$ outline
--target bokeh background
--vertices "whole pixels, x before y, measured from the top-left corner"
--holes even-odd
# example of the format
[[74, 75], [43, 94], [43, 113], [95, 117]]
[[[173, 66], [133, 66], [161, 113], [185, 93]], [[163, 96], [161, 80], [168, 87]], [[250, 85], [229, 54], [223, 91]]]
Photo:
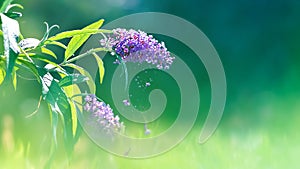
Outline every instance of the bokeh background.
[[[172, 14], [183, 18], [191, 22], [204, 32], [211, 41], [218, 52], [226, 73], [228, 94], [226, 106], [222, 120], [215, 134], [204, 144], [198, 144], [198, 136], [208, 111], [210, 100], [210, 88], [209, 79], [204, 67], [191, 50], [179, 42], [157, 34], [158, 39], [166, 41], [167, 47], [174, 53], [181, 57], [191, 68], [197, 79], [201, 96], [201, 106], [195, 127], [183, 142], [167, 153], [148, 159], [128, 159], [112, 155], [98, 147], [83, 133], [75, 149], [73, 157], [69, 162], [64, 152], [62, 139], [53, 163], [53, 168], [151, 168], [170, 168], [212, 169], [216, 168], [277, 169], [285, 168], [294, 169], [299, 168], [298, 160], [300, 153], [300, 135], [299, 131], [300, 123], [300, 92], [298, 88], [300, 84], [300, 11], [300, 1], [296, 0], [268, 0], [236, 1], [232, 0], [218, 1], [187, 0], [183, 1], [175, 0], [144, 1], [140, 0], [37, 0], [19, 1], [24, 7], [23, 17], [19, 19], [22, 33], [26, 37], [34, 37], [40, 39], [45, 31], [45, 21], [51, 25], [58, 24], [60, 28], [52, 33], [74, 29], [79, 29], [103, 17], [108, 22], [126, 15], [139, 12], [162, 12]], [[36, 81], [27, 80], [20, 78], [17, 91], [0, 91], [0, 131], [1, 135], [0, 168], [42, 168], [48, 159], [51, 139], [51, 131], [49, 117], [46, 105], [42, 103], [38, 113], [30, 118], [25, 117], [36, 109], [41, 90]], [[112, 102], [111, 98], [104, 88], [109, 86], [109, 81], [98, 87], [98, 94], [105, 98], [108, 102]], [[157, 131], [169, 125], [176, 115], [167, 112], [166, 122], [160, 121], [160, 128], [155, 123]], [[135, 103], [142, 109], [147, 107], [147, 100]], [[112, 77], [108, 72], [105, 79]], [[106, 62], [114, 61], [108, 57]], [[107, 69], [114, 69], [114, 64]], [[175, 103], [170, 109], [176, 108]]]

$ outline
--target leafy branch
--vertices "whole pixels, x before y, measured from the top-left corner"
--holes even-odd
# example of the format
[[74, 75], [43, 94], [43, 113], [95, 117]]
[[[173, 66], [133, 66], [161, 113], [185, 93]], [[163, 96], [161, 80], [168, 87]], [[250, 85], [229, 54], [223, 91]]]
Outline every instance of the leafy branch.
[[[41, 39], [30, 38], [24, 38], [19, 28], [19, 23], [16, 19], [23, 15], [19, 12], [11, 11], [15, 8], [24, 9], [20, 4], [12, 4], [12, 0], [5, 0], [0, 8], [1, 26], [0, 35], [3, 39], [4, 50], [0, 57], [0, 85], [7, 86], [11, 84], [16, 88], [17, 84], [17, 78], [16, 74], [18, 69], [23, 69], [33, 74], [35, 78], [42, 87], [41, 97], [47, 104], [49, 108], [50, 118], [51, 122], [54, 148], [57, 144], [57, 130], [58, 120], [60, 119], [63, 125], [63, 132], [67, 153], [71, 154], [80, 132], [77, 115], [81, 109], [76, 105], [83, 105], [82, 98], [73, 96], [83, 95], [78, 85], [85, 82], [89, 87], [90, 93], [95, 93], [95, 83], [87, 70], [72, 63], [91, 54], [99, 65], [100, 83], [102, 83], [104, 75], [104, 66], [102, 60], [96, 53], [100, 51], [109, 51], [104, 48], [98, 48], [92, 49], [82, 54], [75, 56], [74, 54], [88, 39], [91, 35], [96, 34], [111, 33], [111, 30], [99, 29], [105, 20], [101, 19], [79, 30], [74, 30], [62, 32], [50, 37], [51, 30], [58, 27], [57, 25], [49, 26], [46, 22], [46, 31], [44, 35]], [[55, 45], [65, 50], [62, 63], [58, 63], [56, 53], [48, 48], [49, 45]], [[71, 68], [78, 71], [79, 73], [68, 72], [65, 68]], [[67, 45], [59, 42], [64, 39], [71, 39]]]

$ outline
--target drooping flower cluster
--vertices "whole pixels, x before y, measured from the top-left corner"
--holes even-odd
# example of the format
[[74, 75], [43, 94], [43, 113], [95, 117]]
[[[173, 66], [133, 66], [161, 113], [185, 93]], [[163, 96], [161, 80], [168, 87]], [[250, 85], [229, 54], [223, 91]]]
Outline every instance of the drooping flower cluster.
[[98, 101], [96, 96], [92, 94], [91, 95], [87, 95], [84, 99], [85, 103], [84, 104], [84, 110], [91, 113], [93, 118], [97, 121], [98, 125], [99, 123], [103, 129], [109, 133], [113, 132], [114, 131], [121, 131], [121, 130], [124, 126], [123, 127], [123, 122], [120, 122], [120, 119], [118, 115], [114, 116], [113, 110], [110, 108], [109, 104], [105, 104], [104, 102], [100, 102]]
[[125, 62], [140, 62], [138, 63], [144, 62], [151, 63], [156, 65], [158, 69], [168, 69], [173, 62], [174, 58], [170, 56], [170, 53], [165, 46], [164, 42], [159, 43], [156, 39], [154, 39], [152, 35], [148, 35], [144, 32], [139, 30], [137, 31], [132, 29], [128, 30], [119, 28], [113, 30], [113, 33], [108, 35], [108, 37], [100, 41], [101, 45], [107, 48], [112, 51], [112, 54], [116, 54]]

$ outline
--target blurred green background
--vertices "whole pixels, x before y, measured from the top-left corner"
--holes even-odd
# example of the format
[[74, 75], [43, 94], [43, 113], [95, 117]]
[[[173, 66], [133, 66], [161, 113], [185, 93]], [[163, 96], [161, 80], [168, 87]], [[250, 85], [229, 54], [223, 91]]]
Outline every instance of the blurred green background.
[[[175, 148], [166, 153], [150, 159], [127, 159], [112, 155], [98, 147], [83, 134], [76, 146], [73, 158], [69, 163], [62, 148], [55, 156], [53, 168], [152, 168], [180, 169], [184, 168], [199, 169], [232, 168], [259, 169], [279, 169], [283, 168], [294, 169], [299, 167], [298, 160], [300, 153], [300, 135], [299, 131], [300, 123], [300, 91], [298, 87], [300, 83], [300, 18], [300, 1], [296, 0], [268, 0], [236, 1], [232, 0], [214, 1], [188, 0], [184, 1], [174, 0], [145, 1], [139, 0], [37, 0], [19, 1], [24, 6], [23, 17], [19, 19], [22, 33], [26, 37], [33, 37], [41, 39], [45, 30], [45, 21], [51, 25], [58, 24], [61, 28], [52, 32], [75, 29], [79, 29], [98, 19], [103, 18], [108, 22], [126, 15], [139, 12], [164, 12], [184, 18], [194, 24], [204, 32], [214, 45], [219, 54], [225, 70], [228, 88], [227, 103], [222, 120], [215, 134], [204, 144], [197, 144], [198, 136], [209, 108], [210, 98], [210, 86], [208, 76], [201, 62], [187, 47], [180, 43], [162, 36], [157, 36], [159, 40], [164, 40], [170, 50], [179, 56], [186, 56], [185, 60], [191, 67], [197, 79], [201, 96], [201, 106], [195, 127], [185, 140]], [[46, 106], [42, 103], [41, 107], [36, 115], [30, 118], [24, 118], [36, 109], [41, 90], [36, 81], [20, 79], [17, 91], [0, 91], [0, 131], [1, 137], [0, 168], [41, 168], [48, 159], [51, 138], [49, 117]], [[106, 83], [98, 88], [100, 92], [110, 84]], [[103, 97], [110, 102], [110, 95], [104, 92]], [[108, 72], [106, 78], [112, 77]], [[59, 148], [63, 147], [62, 139]], [[170, 115], [170, 120], [175, 117]], [[170, 125], [167, 119], [166, 124]]]

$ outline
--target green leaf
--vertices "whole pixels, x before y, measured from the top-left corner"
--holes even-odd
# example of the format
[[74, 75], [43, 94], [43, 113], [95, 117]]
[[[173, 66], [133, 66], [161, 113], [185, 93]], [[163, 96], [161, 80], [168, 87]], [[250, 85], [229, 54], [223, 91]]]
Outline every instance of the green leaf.
[[12, 72], [13, 80], [13, 86], [16, 91], [17, 88], [17, 73], [16, 72], [18, 68], [16, 67], [14, 67], [14, 71]]
[[[47, 65], [53, 65], [48, 69], [53, 69], [51, 70], [50, 71], [56, 72], [60, 74], [64, 74], [66, 75], [68, 74], [61, 66], [54, 62], [50, 60], [42, 54], [32, 53], [27, 53], [27, 54], [29, 57], [37, 59], [43, 62], [47, 63]], [[27, 56], [23, 53], [22, 53], [20, 54], [19, 55], [19, 60], [16, 61], [22, 60], [26, 60], [22, 58], [26, 57]]]
[[4, 13], [13, 0], [5, 0], [2, 4], [1, 8], [0, 9], [0, 13]]
[[72, 84], [74, 85], [66, 86], [64, 88], [65, 92], [69, 99], [70, 104], [71, 108], [72, 118], [72, 127], [73, 135], [75, 138], [75, 142], [78, 138], [78, 137], [80, 130], [80, 125], [78, 125], [78, 122], [77, 113], [80, 113], [81, 109], [76, 106], [75, 102], [81, 105], [82, 105], [82, 97], [79, 97], [71, 98], [75, 95], [80, 95], [81, 93], [80, 89], [79, 88], [76, 84]]
[[40, 78], [38, 69], [37, 65], [34, 64], [27, 60], [19, 58], [16, 63], [18, 64], [16, 66], [20, 67], [18, 68], [23, 68], [27, 69], [33, 73], [33, 75], [35, 75], [38, 81], [39, 82], [40, 82]]
[[31, 56], [38, 59], [39, 59], [39, 58], [51, 60], [50, 58], [58, 59], [57, 58], [57, 57], [55, 53], [49, 49], [45, 47], [38, 47], [32, 50], [26, 51], [29, 52], [32, 54], [35, 54], [33, 55]]
[[[66, 50], [65, 51], [65, 60], [68, 60], [80, 47], [90, 36], [92, 34], [83, 34], [81, 35], [77, 35], [72, 38], [69, 43]], [[89, 25], [84, 28], [83, 29], [83, 30], [92, 29], [99, 29], [102, 25], [104, 21], [103, 19], [102, 19], [98, 21]]]
[[20, 34], [19, 25], [17, 21], [9, 18], [3, 14], [1, 12], [0, 14], [2, 22], [3, 37], [4, 43], [4, 54], [7, 59], [6, 60], [6, 77], [9, 81], [11, 78], [11, 74], [13, 70], [19, 51], [20, 52], [17, 40]]
[[101, 85], [104, 77], [105, 71], [103, 62], [101, 58], [100, 59], [100, 55], [99, 57], [96, 53], [93, 53], [93, 55], [95, 58], [97, 62], [99, 70], [99, 75], [100, 83]]
[[112, 31], [111, 30], [99, 29], [81, 29], [83, 30], [78, 30], [66, 31], [58, 34], [47, 39], [47, 40], [54, 41], [60, 40], [73, 37], [73, 36], [80, 35], [89, 35], [101, 33], [112, 33]]
[[55, 53], [48, 49], [44, 47], [39, 48], [41, 49], [41, 53], [49, 55], [56, 59], [57, 59], [57, 57]]
[[68, 48], [62, 43], [57, 41], [52, 41], [48, 40], [44, 42], [44, 45], [55, 45], [60, 47], [64, 49]]
[[14, 19], [18, 18], [22, 16], [22, 13], [18, 12], [9, 12], [4, 14], [10, 18]]
[[94, 81], [91, 79], [93, 79], [89, 73], [89, 72], [84, 69], [81, 67], [77, 65], [70, 63], [63, 65], [71, 68], [72, 68], [76, 70], [81, 74], [87, 77], [90, 80], [87, 80], [87, 84], [90, 90], [90, 93], [95, 94], [96, 88]]
[[[67, 74], [67, 72], [59, 65], [53, 61], [49, 60], [50, 59], [46, 56], [49, 56], [42, 53], [43, 52], [35, 51], [38, 53], [30, 52], [32, 53], [27, 53], [27, 54], [30, 58], [34, 58], [44, 62], [48, 64], [50, 64], [54, 66], [53, 68], [55, 67], [59, 69], [60, 71], [61, 72], [65, 74]], [[26, 59], [26, 54], [22, 53], [20, 55], [19, 53], [19, 58], [23, 58], [25, 57]]]
[[48, 72], [43, 69], [40, 69], [39, 72], [41, 77], [42, 85], [42, 92], [43, 98], [50, 106], [53, 112], [56, 112], [61, 117], [63, 125], [64, 130], [64, 136], [65, 146], [67, 150], [68, 153], [71, 153], [75, 144], [73, 140], [73, 131], [72, 114], [70, 104], [66, 95], [63, 90], [59, 85], [56, 79]]
[[0, 85], [1, 85], [4, 79], [5, 75], [5, 70], [0, 67]]
[[64, 69], [59, 65], [53, 62], [51, 64], [49, 61], [49, 65], [48, 63], [44, 68], [49, 72], [54, 72], [59, 74], [62, 75], [63, 78], [65, 75], [69, 75], [68, 74], [65, 69]]
[[71, 110], [71, 114], [72, 118], [71, 117], [72, 121], [72, 131], [73, 137], [75, 137], [77, 128], [77, 124], [78, 126], [77, 122], [78, 118], [77, 120], [77, 111], [74, 103], [70, 100], [69, 101]]
[[49, 104], [48, 103], [48, 107], [50, 115], [50, 119], [52, 130], [53, 139], [56, 146], [57, 146], [57, 131], [58, 119], [58, 115], [54, 107]]
[[85, 76], [80, 74], [74, 73], [76, 74], [70, 74], [61, 79], [60, 78], [59, 85], [62, 87], [69, 86], [73, 84], [78, 84], [86, 81], [89, 79]]

